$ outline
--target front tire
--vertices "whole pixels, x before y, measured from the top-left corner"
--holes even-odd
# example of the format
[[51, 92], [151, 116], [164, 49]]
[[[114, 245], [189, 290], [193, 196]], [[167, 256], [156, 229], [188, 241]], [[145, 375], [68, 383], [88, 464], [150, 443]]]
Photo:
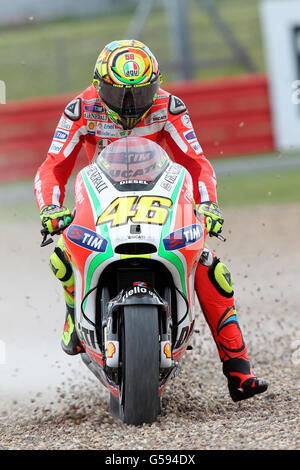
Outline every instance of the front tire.
[[156, 421], [160, 408], [160, 401], [158, 393], [159, 371], [159, 340], [158, 311], [156, 306], [150, 305], [129, 305], [124, 307], [123, 321], [122, 326], [122, 375], [120, 391], [120, 417], [127, 424], [139, 425], [143, 423], [151, 423]]

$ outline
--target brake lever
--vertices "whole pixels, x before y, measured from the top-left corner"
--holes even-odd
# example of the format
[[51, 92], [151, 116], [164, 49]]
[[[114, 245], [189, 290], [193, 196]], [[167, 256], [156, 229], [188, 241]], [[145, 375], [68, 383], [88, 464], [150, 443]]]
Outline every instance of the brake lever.
[[53, 243], [53, 238], [50, 237], [47, 241], [47, 237], [51, 235], [50, 234], [47, 229], [46, 230], [45, 228], [40, 231], [43, 236], [43, 239], [40, 245], [40, 247], [44, 247], [52, 243]]
[[226, 237], [225, 237], [220, 234], [209, 233], [210, 237], [213, 236], [217, 238], [223, 242], [226, 242], [227, 238], [226, 240]]

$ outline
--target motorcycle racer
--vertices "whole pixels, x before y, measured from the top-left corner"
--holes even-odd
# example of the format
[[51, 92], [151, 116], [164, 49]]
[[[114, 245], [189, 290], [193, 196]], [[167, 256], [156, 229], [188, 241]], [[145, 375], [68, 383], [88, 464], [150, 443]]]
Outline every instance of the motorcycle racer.
[[[196, 136], [186, 107], [182, 100], [160, 88], [162, 80], [157, 61], [147, 46], [136, 40], [111, 41], [101, 52], [95, 64], [93, 83], [66, 106], [57, 126], [47, 157], [38, 170], [35, 179], [35, 194], [40, 213], [41, 223], [50, 233], [58, 233], [71, 222], [71, 211], [63, 206], [66, 184], [73, 170], [79, 150], [84, 146], [89, 162], [112, 142], [126, 136], [136, 136], [145, 137], [161, 145], [175, 162], [185, 167], [192, 175], [196, 216], [205, 215], [207, 231], [211, 236], [221, 234], [224, 218], [218, 206], [216, 176], [210, 163], [205, 157]], [[207, 246], [203, 252], [195, 274], [195, 287], [201, 308], [214, 338], [233, 401], [239, 401], [265, 391], [268, 386], [266, 381], [255, 376], [252, 371], [234, 305], [233, 281], [229, 270]], [[64, 351], [71, 355], [84, 352], [74, 325], [74, 280], [71, 264], [66, 258], [61, 238], [50, 259], [50, 265], [56, 277], [62, 282], [66, 304], [66, 320], [61, 344]]]

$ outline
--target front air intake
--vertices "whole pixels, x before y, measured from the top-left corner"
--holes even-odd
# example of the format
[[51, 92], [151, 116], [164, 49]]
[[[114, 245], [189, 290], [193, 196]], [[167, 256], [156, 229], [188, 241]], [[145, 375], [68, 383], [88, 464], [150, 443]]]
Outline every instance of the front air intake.
[[147, 243], [134, 243], [130, 242], [132, 243], [124, 243], [117, 246], [114, 251], [118, 254], [131, 255], [143, 255], [157, 252], [157, 250], [155, 246], [151, 244]]

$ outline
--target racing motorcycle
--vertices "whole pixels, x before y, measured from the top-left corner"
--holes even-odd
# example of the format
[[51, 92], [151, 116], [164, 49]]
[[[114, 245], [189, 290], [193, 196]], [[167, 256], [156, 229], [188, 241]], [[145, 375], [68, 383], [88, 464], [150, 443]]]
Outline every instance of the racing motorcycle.
[[[137, 137], [126, 137], [112, 143], [102, 150], [92, 163], [81, 170], [75, 180], [75, 214], [71, 224], [64, 230], [63, 235], [65, 253], [72, 265], [75, 278], [75, 327], [85, 352], [80, 355], [85, 364], [110, 392], [110, 413], [127, 423], [136, 425], [154, 422], [160, 412], [161, 395], [177, 368], [191, 340], [194, 328], [195, 312], [194, 275], [204, 245], [206, 233], [204, 220], [198, 220], [194, 214], [192, 178], [186, 169], [172, 161], [162, 147], [148, 139]], [[47, 233], [42, 230], [44, 237], [41, 247], [48, 244]]]

